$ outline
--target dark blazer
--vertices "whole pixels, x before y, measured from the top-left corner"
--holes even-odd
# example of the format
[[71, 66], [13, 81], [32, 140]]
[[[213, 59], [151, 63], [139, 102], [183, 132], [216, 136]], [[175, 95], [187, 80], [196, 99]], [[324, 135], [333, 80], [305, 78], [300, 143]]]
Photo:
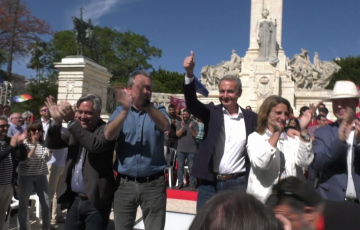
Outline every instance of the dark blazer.
[[325, 208], [323, 214], [325, 225], [325, 230], [337, 230], [341, 229], [348, 230], [356, 230], [360, 229], [360, 205], [358, 204], [342, 201], [343, 202], [335, 201], [325, 201]]
[[97, 125], [90, 132], [84, 129], [77, 120], [61, 135], [61, 126], [57, 126], [53, 125], [49, 127], [46, 138], [45, 146], [51, 149], [58, 149], [68, 147], [68, 154], [67, 161], [65, 166], [63, 180], [61, 186], [61, 191], [59, 195], [58, 203], [71, 203], [75, 197], [75, 193], [73, 193], [71, 187], [72, 173], [79, 153], [80, 145], [86, 149], [85, 153], [83, 167], [83, 177], [86, 193], [91, 203], [95, 208], [99, 209], [103, 206], [112, 203], [115, 190], [115, 182], [113, 170], [113, 157], [115, 141], [106, 141], [104, 134], [104, 128], [106, 124], [103, 120], [100, 119]]
[[[222, 107], [222, 105], [216, 105], [212, 102], [206, 105], [202, 103], [197, 99], [195, 85], [195, 81], [192, 81], [189, 85], [184, 84], [184, 93], [187, 109], [196, 117], [203, 121], [204, 125], [204, 137], [197, 156], [193, 165], [191, 174], [197, 178], [210, 181], [215, 181], [216, 177], [216, 173], [213, 170], [213, 153], [215, 149], [215, 143], [218, 136], [224, 123], [224, 117]], [[244, 118], [246, 130], [246, 144], [249, 135], [254, 132], [257, 126], [257, 116], [254, 112], [245, 110], [241, 108]], [[245, 147], [246, 173], [247, 177], [250, 170], [250, 162], [247, 155], [246, 145]]]
[[[344, 201], [348, 181], [347, 170], [347, 158], [348, 144], [340, 141], [338, 137], [339, 122], [335, 122], [331, 124], [315, 130], [315, 140], [313, 144], [314, 159], [313, 166], [316, 171], [320, 173], [320, 177], [315, 188], [324, 199], [333, 200]], [[358, 199], [360, 196], [360, 148], [355, 145], [353, 147], [353, 163], [352, 174]]]

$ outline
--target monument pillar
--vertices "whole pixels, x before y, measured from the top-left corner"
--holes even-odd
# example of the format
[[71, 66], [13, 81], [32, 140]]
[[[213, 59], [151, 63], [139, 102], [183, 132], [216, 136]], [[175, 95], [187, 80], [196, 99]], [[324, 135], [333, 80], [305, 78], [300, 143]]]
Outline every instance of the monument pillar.
[[102, 103], [102, 109], [101, 116], [106, 122], [109, 117], [109, 113], [114, 111], [107, 111], [108, 95], [109, 81], [112, 76], [107, 70], [106, 68], [85, 57], [79, 56], [75, 56], [73, 57], [67, 57], [62, 59], [61, 62], [54, 63], [55, 67], [59, 70], [58, 83], [58, 100], [68, 100], [71, 104], [75, 104], [79, 98], [88, 94], [94, 94], [101, 97]]
[[[239, 99], [239, 103], [244, 106], [250, 105], [253, 109], [257, 111], [265, 98], [271, 95], [277, 95], [282, 96], [289, 100], [293, 105], [294, 101], [294, 85], [290, 78], [286, 78], [286, 57], [281, 45], [282, 37], [282, 22], [283, 0], [251, 0], [250, 34], [249, 48], [242, 60], [242, 66], [241, 79], [243, 83], [243, 96]], [[276, 46], [276, 52], [261, 57], [259, 57], [265, 53], [259, 53], [260, 46], [259, 43], [262, 43], [262, 50], [269, 49], [264, 47]], [[269, 25], [270, 23], [274, 29], [270, 30], [264, 27]], [[261, 24], [261, 22], [267, 20], [268, 24]], [[264, 25], [260, 28], [258, 25]], [[264, 11], [267, 11], [264, 16]], [[276, 61], [274, 63], [274, 57]], [[261, 29], [262, 33], [259, 32]]]

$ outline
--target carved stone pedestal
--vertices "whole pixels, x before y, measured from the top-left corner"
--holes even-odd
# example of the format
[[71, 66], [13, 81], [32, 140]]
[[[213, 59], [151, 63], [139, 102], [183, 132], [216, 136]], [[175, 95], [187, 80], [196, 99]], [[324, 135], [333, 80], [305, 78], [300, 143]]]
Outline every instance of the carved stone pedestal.
[[108, 89], [109, 85], [109, 81], [112, 75], [108, 72], [106, 68], [100, 65], [89, 59], [79, 56], [74, 57], [68, 57], [64, 58], [58, 63], [54, 63], [55, 67], [59, 70], [58, 85], [58, 100], [66, 100], [73, 104], [81, 97], [88, 94], [94, 94], [102, 98], [102, 113], [101, 117], [107, 121], [109, 117], [109, 113], [112, 113], [113, 111], [106, 111]]

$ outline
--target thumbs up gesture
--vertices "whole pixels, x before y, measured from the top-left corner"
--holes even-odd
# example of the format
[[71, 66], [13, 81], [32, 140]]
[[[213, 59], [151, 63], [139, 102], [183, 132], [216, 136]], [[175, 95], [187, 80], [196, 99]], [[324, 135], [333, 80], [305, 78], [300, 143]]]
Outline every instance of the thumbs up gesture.
[[194, 52], [192, 51], [191, 51], [189, 56], [185, 58], [184, 63], [183, 65], [185, 70], [186, 70], [186, 76], [190, 78], [193, 77], [194, 73], [193, 74], [194, 70], [195, 64]]

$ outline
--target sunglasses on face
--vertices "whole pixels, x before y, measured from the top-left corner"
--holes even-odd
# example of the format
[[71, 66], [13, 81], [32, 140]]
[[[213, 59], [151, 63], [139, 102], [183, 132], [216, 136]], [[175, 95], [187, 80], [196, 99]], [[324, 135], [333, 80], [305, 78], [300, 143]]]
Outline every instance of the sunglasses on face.
[[0, 128], [2, 129], [6, 128], [9, 128], [10, 125], [8, 124], [3, 124], [5, 125], [0, 125]]
[[40, 129], [37, 129], [35, 128], [30, 130], [33, 132], [37, 132], [36, 131], [40, 132], [44, 130]]
[[27, 117], [24, 119], [31, 119], [31, 117]]
[[43, 109], [39, 111], [43, 112], [48, 112], [50, 110], [46, 109]]

